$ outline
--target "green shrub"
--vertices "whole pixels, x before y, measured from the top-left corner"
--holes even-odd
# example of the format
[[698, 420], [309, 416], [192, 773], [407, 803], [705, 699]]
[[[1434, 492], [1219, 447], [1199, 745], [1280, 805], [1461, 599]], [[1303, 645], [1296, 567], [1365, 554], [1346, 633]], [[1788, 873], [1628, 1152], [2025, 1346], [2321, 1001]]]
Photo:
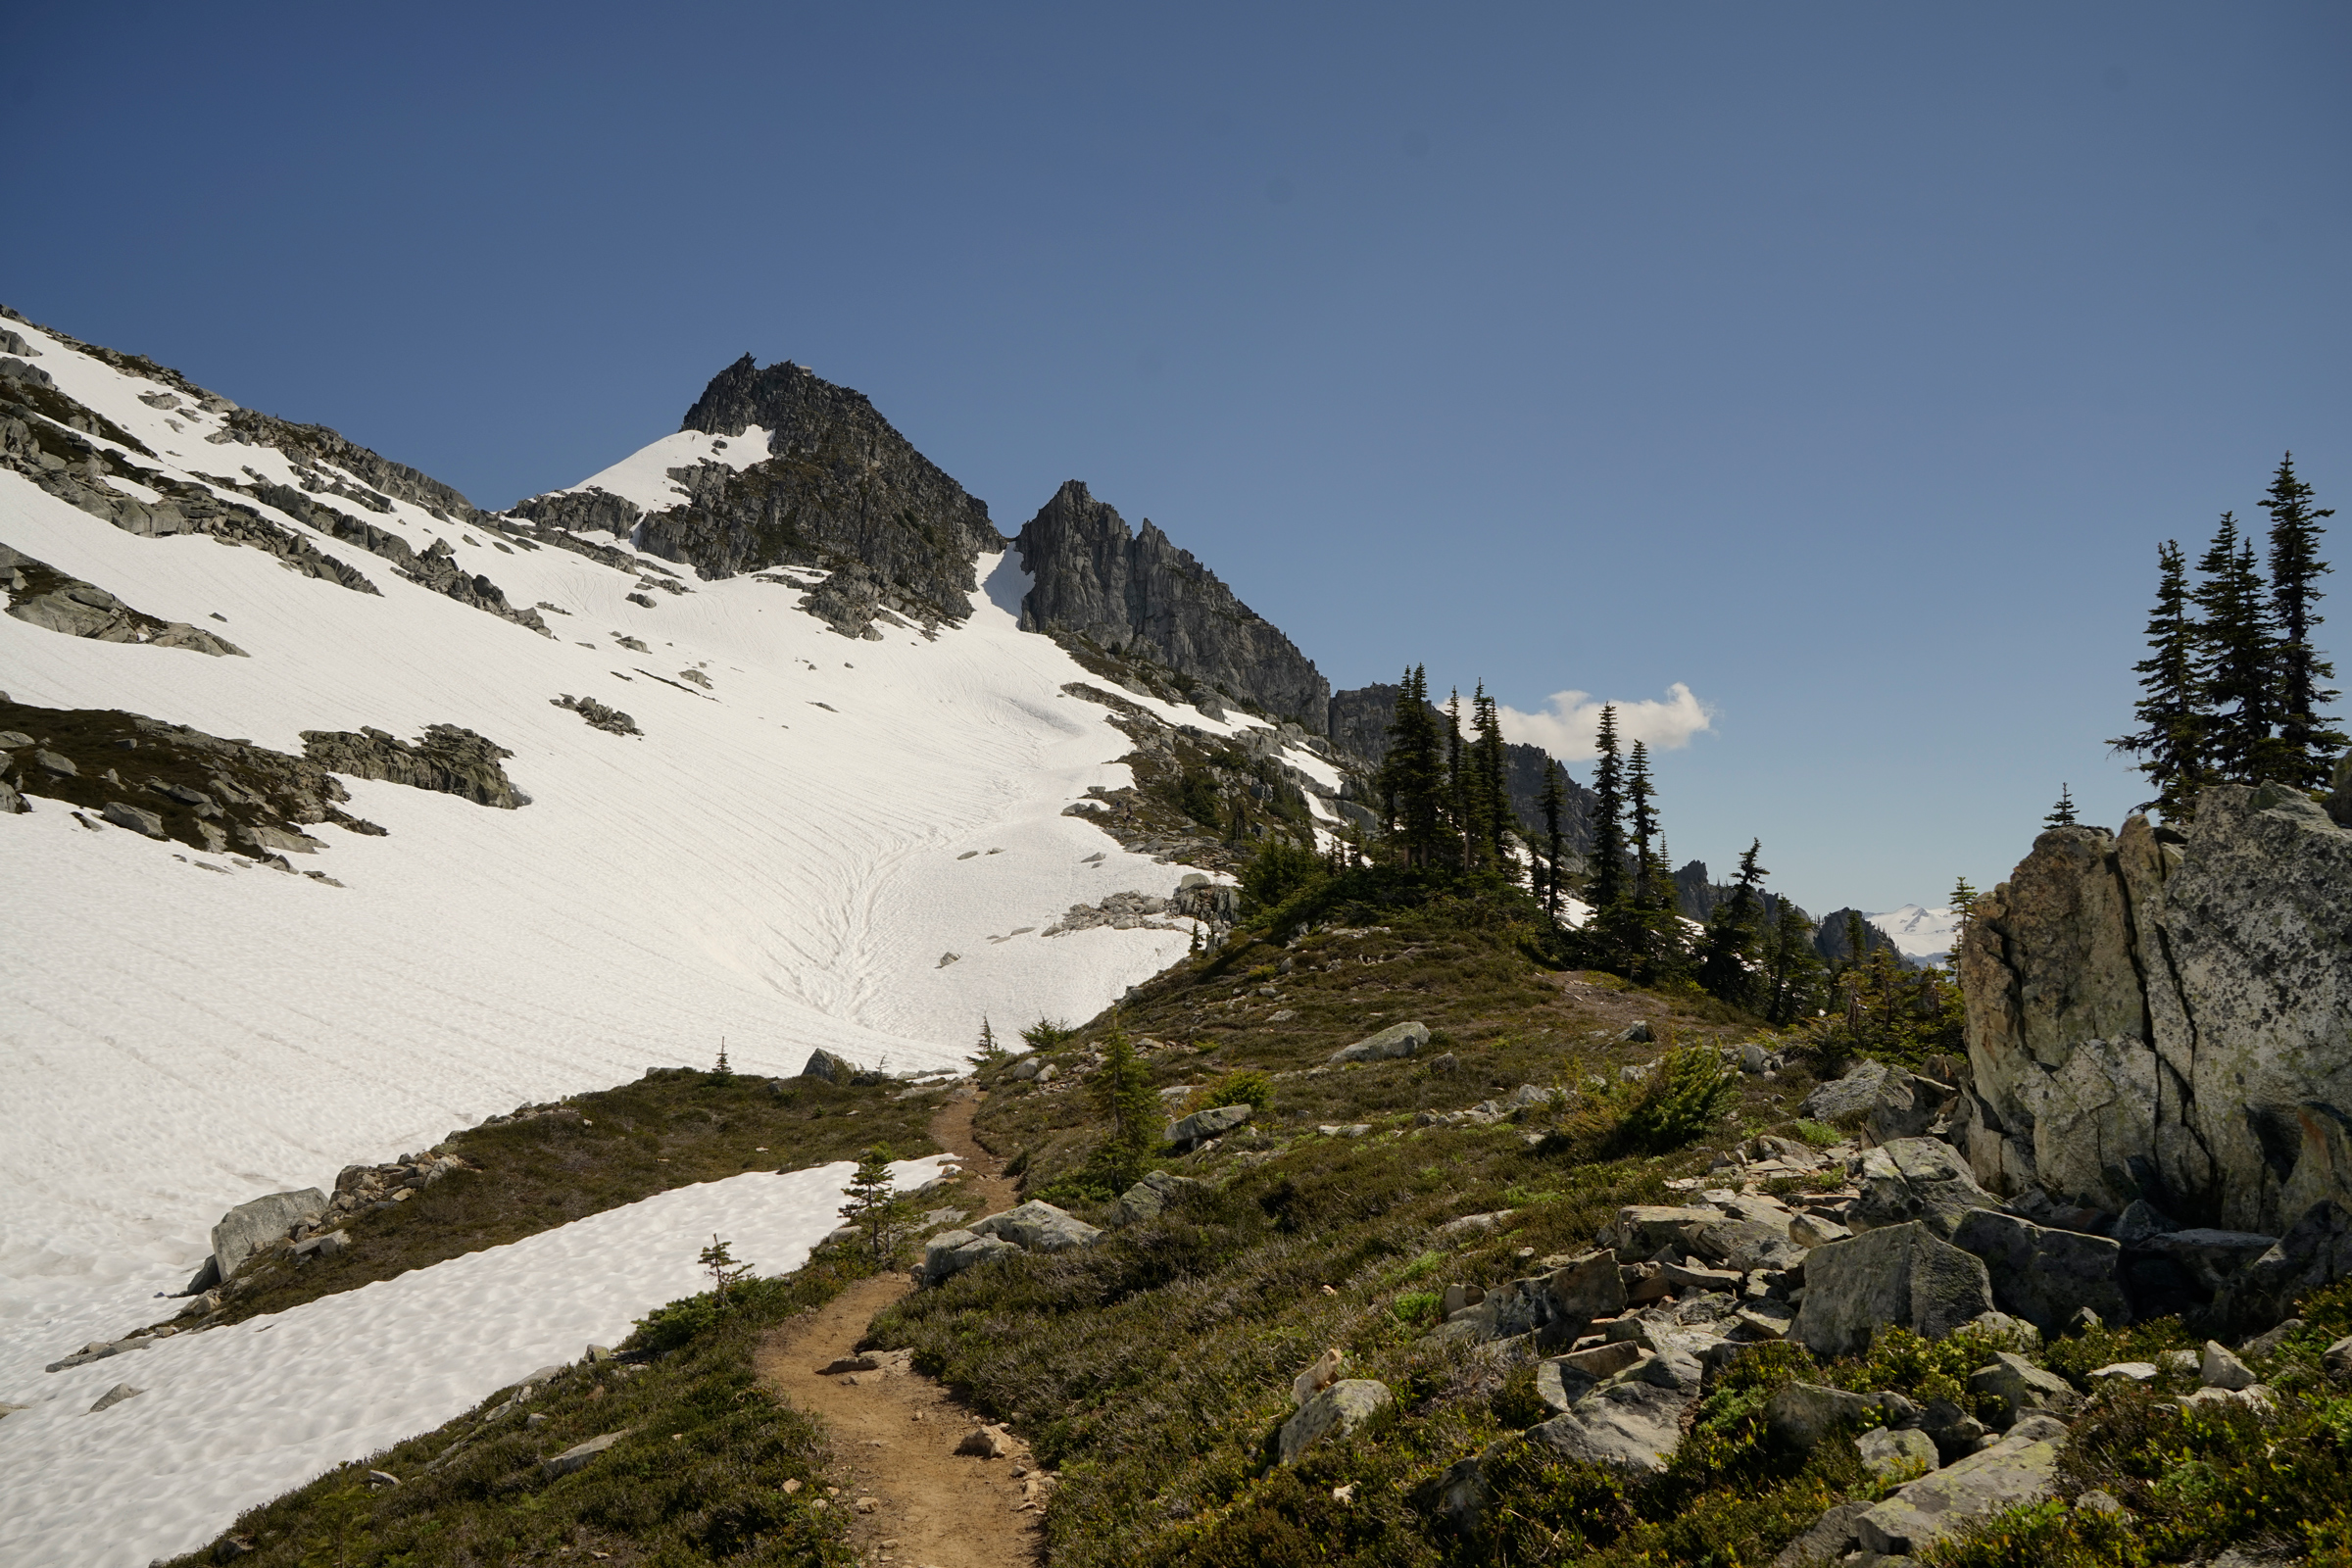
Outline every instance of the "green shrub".
[[1628, 1149], [1660, 1154], [1682, 1147], [1708, 1133], [1739, 1099], [1740, 1083], [1713, 1052], [1702, 1047], [1671, 1050], [1643, 1083], [1638, 1098], [1619, 1127], [1620, 1142]]
[[1295, 895], [1327, 881], [1331, 873], [1325, 859], [1311, 848], [1295, 843], [1279, 834], [1268, 837], [1242, 870], [1239, 877], [1246, 914], [1274, 908]]
[[1076, 1038], [1078, 1031], [1065, 1022], [1041, 1016], [1036, 1022], [1020, 1031], [1020, 1037], [1032, 1051], [1041, 1052], [1052, 1050]]
[[1442, 1300], [1441, 1293], [1427, 1290], [1405, 1293], [1397, 1297], [1393, 1307], [1394, 1316], [1408, 1327], [1436, 1321]]
[[1801, 1119], [1795, 1123], [1795, 1132], [1802, 1141], [1817, 1148], [1828, 1148], [1840, 1142], [1844, 1136], [1838, 1129], [1823, 1122]]
[[1192, 1097], [1189, 1102], [1196, 1109], [1247, 1103], [1261, 1112], [1272, 1103], [1274, 1093], [1272, 1080], [1265, 1071], [1253, 1069], [1236, 1069], [1226, 1073]]

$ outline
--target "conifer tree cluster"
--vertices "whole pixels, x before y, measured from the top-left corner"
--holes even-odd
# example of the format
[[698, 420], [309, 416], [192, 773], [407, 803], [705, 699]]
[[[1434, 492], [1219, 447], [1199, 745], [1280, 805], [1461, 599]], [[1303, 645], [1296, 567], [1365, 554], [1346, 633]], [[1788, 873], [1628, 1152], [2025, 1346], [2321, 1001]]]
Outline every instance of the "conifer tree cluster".
[[1383, 808], [1384, 831], [1403, 862], [1410, 866], [1511, 873], [1515, 822], [1508, 797], [1505, 747], [1499, 728], [1497, 706], [1479, 684], [1471, 704], [1471, 731], [1465, 736], [1458, 690], [1450, 695], [1442, 722], [1429, 704], [1426, 668], [1416, 666], [1405, 671], [1388, 733], [1391, 744], [1377, 782]]
[[2200, 581], [2190, 584], [2183, 552], [2175, 540], [2158, 550], [2159, 585], [2147, 631], [2149, 657], [2134, 664], [2142, 694], [2132, 712], [2138, 727], [2108, 744], [2132, 756], [2158, 793], [2148, 804], [2176, 820], [2190, 814], [2197, 792], [2212, 782], [2278, 783], [2308, 791], [2321, 786], [2348, 738], [2323, 710], [2340, 694], [2326, 685], [2335, 670], [2316, 648], [2318, 579], [2331, 570], [2318, 554], [2323, 522], [2334, 511], [2314, 506], [2314, 491], [2294, 473], [2290, 452], [2280, 463], [2261, 506], [2270, 514], [2266, 578], [2252, 539], [2241, 537], [2233, 513], [2224, 513], [2215, 537], [2195, 565]]

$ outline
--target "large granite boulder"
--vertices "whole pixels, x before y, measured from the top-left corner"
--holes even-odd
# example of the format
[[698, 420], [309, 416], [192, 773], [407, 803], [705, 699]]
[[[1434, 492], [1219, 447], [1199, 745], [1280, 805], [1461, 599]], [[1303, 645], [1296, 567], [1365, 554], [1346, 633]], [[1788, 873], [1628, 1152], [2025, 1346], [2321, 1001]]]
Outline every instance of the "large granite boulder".
[[1164, 1171], [1149, 1172], [1120, 1196], [1116, 1213], [1116, 1223], [1123, 1227], [1160, 1217], [1169, 1204], [1193, 1194], [1206, 1190], [1206, 1184], [1198, 1180], [1176, 1177]]
[[2352, 834], [2307, 796], [2278, 787], [2214, 786], [2203, 793], [2184, 837], [2133, 816], [2119, 836], [2081, 826], [2047, 830], [2010, 879], [1979, 903], [1959, 956], [1974, 1082], [1957, 1132], [1980, 1181], [1996, 1192], [2014, 1192], [2023, 1174], [2057, 1198], [2116, 1213], [2142, 1197], [2187, 1218], [2240, 1231], [2281, 1236], [2315, 1201], [2352, 1204], [2352, 969], [2344, 959], [2343, 909], [2352, 906]]
[[2064, 1425], [2052, 1417], [2028, 1417], [1998, 1444], [1910, 1483], [1854, 1518], [1856, 1537], [1864, 1550], [1891, 1557], [1912, 1555], [1997, 1512], [2042, 1500], [2053, 1490]]
[[924, 1261], [916, 1270], [917, 1285], [933, 1288], [973, 1266], [999, 1258], [1024, 1256], [1023, 1249], [1015, 1244], [993, 1235], [981, 1235], [969, 1230], [958, 1229], [942, 1233], [927, 1240]]
[[1406, 1022], [1391, 1026], [1333, 1053], [1328, 1059], [1332, 1063], [1393, 1059], [1413, 1056], [1430, 1039], [1430, 1031], [1420, 1022]]
[[1180, 1152], [1210, 1139], [1221, 1137], [1248, 1123], [1255, 1112], [1251, 1105], [1244, 1103], [1203, 1109], [1173, 1122], [1166, 1128], [1165, 1141]]
[[1608, 1380], [1575, 1400], [1568, 1410], [1532, 1428], [1527, 1435], [1563, 1457], [1639, 1474], [1662, 1472], [1679, 1446], [1685, 1415], [1700, 1396], [1694, 1365], [1688, 1375], [1663, 1371], [1651, 1378], [1633, 1371]]
[[1865, 1152], [1849, 1163], [1848, 1174], [1859, 1194], [1850, 1206], [1846, 1222], [1856, 1232], [1918, 1221], [1946, 1240], [1970, 1211], [1998, 1206], [1998, 1200], [1978, 1184], [1966, 1159], [1952, 1146], [1932, 1138], [1902, 1138]]
[[218, 1278], [223, 1282], [234, 1279], [239, 1269], [256, 1252], [286, 1238], [295, 1225], [323, 1217], [329, 1202], [325, 1193], [315, 1188], [275, 1193], [253, 1200], [229, 1209], [212, 1229], [211, 1240]]
[[1804, 1298], [1790, 1335], [1824, 1359], [1854, 1354], [1866, 1349], [1878, 1325], [1899, 1325], [1932, 1339], [1940, 1338], [1995, 1307], [1991, 1287], [1984, 1261], [1938, 1238], [1928, 1225], [1917, 1221], [1876, 1229], [1812, 1250], [1806, 1260]]
[[2285, 1317], [2296, 1298], [2306, 1292], [2352, 1276], [2352, 1212], [2329, 1198], [2311, 1204], [2279, 1240], [2227, 1283], [2215, 1301], [2215, 1316], [2226, 1328], [2240, 1333], [2266, 1328]]
[[2080, 1309], [2088, 1308], [2113, 1327], [2131, 1321], [2132, 1311], [2121, 1281], [2122, 1247], [2108, 1238], [2038, 1226], [2013, 1215], [1980, 1207], [1965, 1214], [1949, 1238], [1956, 1247], [1984, 1260], [1998, 1308], [2032, 1322], [2047, 1338], [2055, 1337]]
[[1835, 1123], [1855, 1121], [1869, 1114], [1892, 1070], [1886, 1063], [1866, 1059], [1836, 1080], [1820, 1085], [1807, 1096], [1799, 1109], [1803, 1116], [1824, 1122]]
[[1034, 1200], [975, 1222], [969, 1229], [978, 1236], [999, 1238], [1032, 1251], [1054, 1252], [1092, 1246], [1101, 1239], [1103, 1231], [1050, 1203]]

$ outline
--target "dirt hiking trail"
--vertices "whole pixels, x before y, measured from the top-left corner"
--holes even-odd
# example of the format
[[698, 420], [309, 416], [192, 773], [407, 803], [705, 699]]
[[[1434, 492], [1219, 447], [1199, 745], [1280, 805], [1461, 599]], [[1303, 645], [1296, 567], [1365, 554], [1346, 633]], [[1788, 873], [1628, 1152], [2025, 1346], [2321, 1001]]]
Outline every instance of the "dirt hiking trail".
[[[850, 1511], [853, 1542], [865, 1561], [900, 1568], [1032, 1568], [1043, 1559], [1040, 1515], [1046, 1488], [1024, 1444], [1006, 1434], [1004, 1457], [986, 1458], [955, 1452], [981, 1420], [934, 1380], [905, 1370], [906, 1355], [881, 1356], [878, 1370], [827, 1374], [818, 1369], [854, 1354], [873, 1316], [912, 1289], [904, 1271], [860, 1282], [812, 1314], [780, 1326], [760, 1349], [756, 1364], [763, 1384], [823, 1420], [833, 1436], [834, 1463], [823, 1485], [839, 1489], [827, 1505]], [[955, 1202], [975, 1218], [1015, 1204], [1015, 1188], [972, 1134], [978, 1093], [968, 1086], [937, 1112], [930, 1129], [939, 1146], [958, 1157], [967, 1177]]]

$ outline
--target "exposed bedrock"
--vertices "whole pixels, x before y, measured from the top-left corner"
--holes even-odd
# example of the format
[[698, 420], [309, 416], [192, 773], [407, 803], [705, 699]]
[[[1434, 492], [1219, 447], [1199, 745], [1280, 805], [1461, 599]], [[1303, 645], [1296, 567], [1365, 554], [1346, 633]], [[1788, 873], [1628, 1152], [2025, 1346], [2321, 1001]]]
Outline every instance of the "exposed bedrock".
[[2137, 1198], [2193, 1222], [2278, 1237], [2322, 1199], [2352, 1208], [2352, 836], [2307, 796], [2276, 787], [2216, 786], [2205, 793], [2185, 836], [2132, 816], [2119, 837], [2082, 825], [2045, 831], [2010, 879], [1980, 903], [1959, 956], [1973, 1080], [1953, 1126], [1980, 1182], [2005, 1196], [2036, 1185], [2054, 1197], [2117, 1213]]
[[[638, 543], [649, 553], [693, 565], [707, 578], [722, 578], [774, 565], [861, 566], [916, 603], [912, 618], [961, 620], [977, 583], [977, 557], [1005, 546], [982, 503], [919, 453], [860, 393], [829, 383], [790, 362], [760, 368], [748, 355], [713, 378], [681, 426], [733, 438], [755, 425], [768, 430], [768, 458], [740, 471], [717, 462], [670, 470], [691, 495], [687, 503], [644, 516]], [[568, 514], [551, 519], [581, 527]]]
[[1136, 533], [1108, 504], [1094, 500], [1084, 482], [1068, 481], [1023, 528], [1013, 543], [1033, 583], [1021, 606], [1022, 629], [1081, 636], [1111, 652], [1138, 655], [1255, 703], [1277, 716], [1294, 718], [1309, 733], [1323, 734], [1329, 723], [1330, 683], [1280, 630], [1241, 603], [1218, 577], [1148, 519]]

